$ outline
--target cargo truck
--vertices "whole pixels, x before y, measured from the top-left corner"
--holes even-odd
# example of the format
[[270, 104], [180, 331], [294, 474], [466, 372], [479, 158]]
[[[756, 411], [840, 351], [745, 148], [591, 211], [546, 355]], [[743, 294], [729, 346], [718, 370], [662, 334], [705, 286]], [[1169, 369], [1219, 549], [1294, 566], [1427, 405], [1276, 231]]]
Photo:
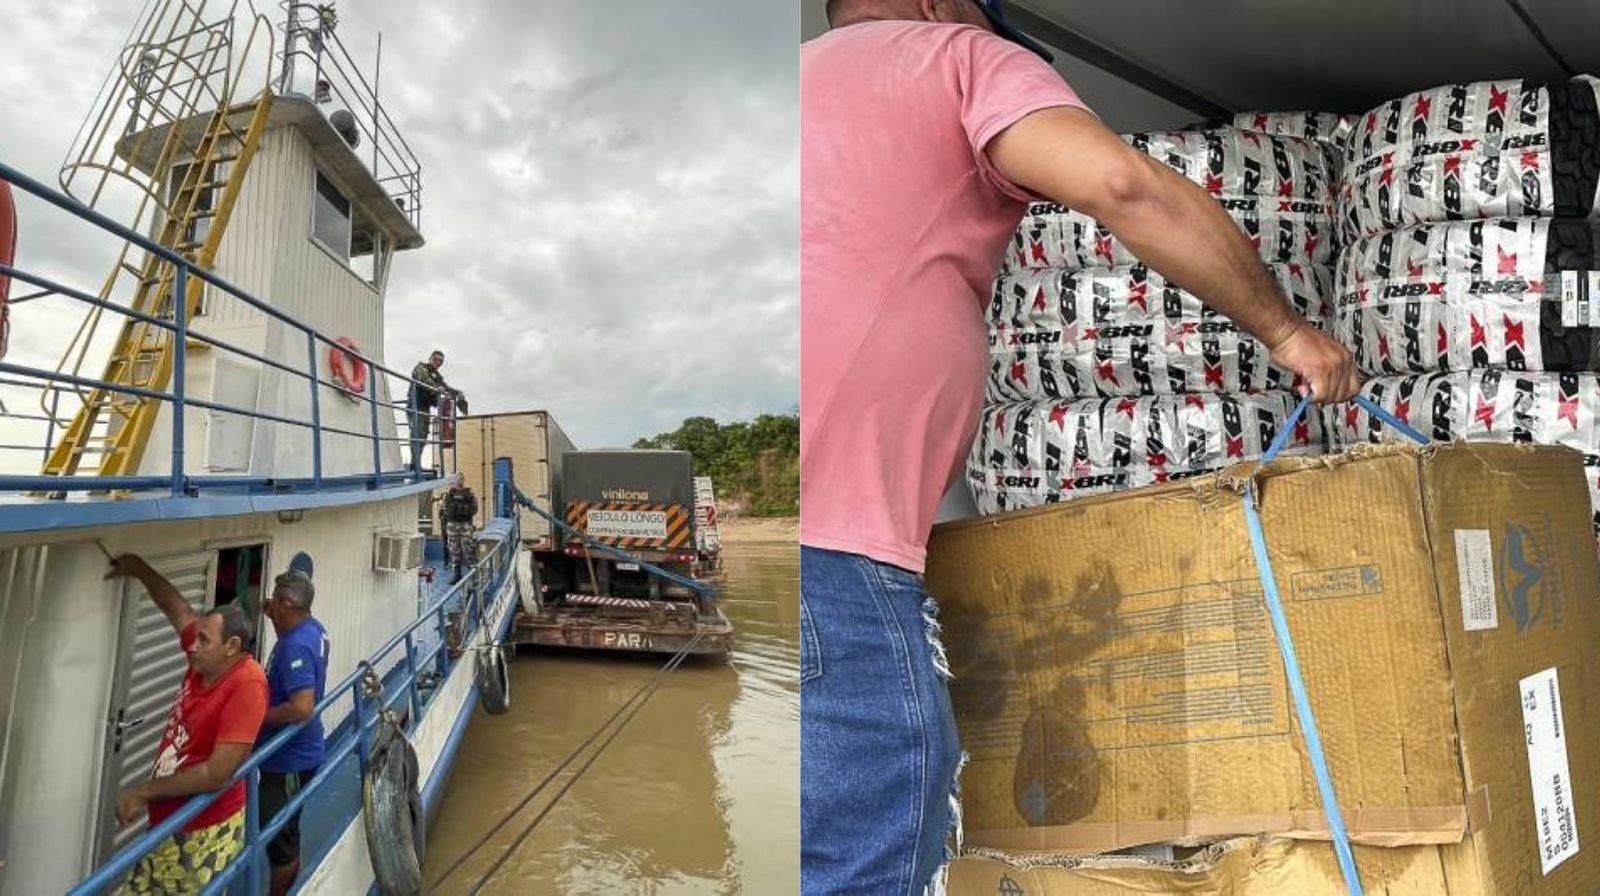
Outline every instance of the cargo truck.
[[[701, 589], [693, 577], [698, 558], [695, 527], [695, 497], [689, 453], [665, 450], [592, 450], [570, 452], [561, 457], [560, 492], [567, 532], [557, 547], [534, 550], [532, 604], [515, 621], [516, 641], [538, 645], [669, 653], [724, 654], [732, 647], [733, 628], [707, 589]], [[646, 564], [665, 570], [672, 578], [653, 573]]]
[[[480, 529], [495, 510], [493, 490], [495, 458], [511, 458], [516, 488], [547, 513], [560, 514], [561, 459], [575, 447], [553, 417], [546, 410], [461, 417], [455, 420], [454, 438], [446, 444], [446, 472], [459, 472], [478, 498], [479, 510], [475, 523]], [[519, 512], [522, 543], [530, 550], [554, 550], [559, 544], [559, 534], [544, 516], [523, 507]], [[432, 518], [435, 533], [443, 531], [437, 502], [423, 515]]]

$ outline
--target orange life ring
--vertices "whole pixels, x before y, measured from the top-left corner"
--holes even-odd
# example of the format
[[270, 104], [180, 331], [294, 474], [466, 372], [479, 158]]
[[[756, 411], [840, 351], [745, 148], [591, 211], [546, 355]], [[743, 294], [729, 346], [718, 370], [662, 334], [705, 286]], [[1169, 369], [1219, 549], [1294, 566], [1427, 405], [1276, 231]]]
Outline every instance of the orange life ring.
[[365, 392], [368, 374], [367, 364], [358, 357], [360, 350], [354, 340], [348, 337], [340, 337], [329, 350], [329, 364], [332, 375], [337, 385], [342, 389], [353, 394], [360, 394]]

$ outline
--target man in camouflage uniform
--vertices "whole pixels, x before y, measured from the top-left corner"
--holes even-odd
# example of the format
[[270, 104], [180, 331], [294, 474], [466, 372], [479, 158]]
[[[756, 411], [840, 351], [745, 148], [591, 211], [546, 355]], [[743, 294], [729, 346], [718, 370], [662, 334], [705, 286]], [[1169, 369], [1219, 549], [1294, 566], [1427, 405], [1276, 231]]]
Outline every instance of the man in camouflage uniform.
[[408, 391], [408, 406], [413, 470], [421, 470], [424, 450], [430, 427], [431, 416], [442, 395], [447, 394], [459, 396], [459, 392], [448, 385], [439, 371], [444, 361], [444, 354], [436, 349], [430, 355], [428, 361], [417, 363], [411, 374], [412, 383]]
[[463, 571], [477, 563], [474, 519], [478, 511], [478, 502], [472, 490], [465, 486], [462, 474], [456, 472], [451, 479], [451, 486], [441, 500], [441, 517], [444, 521], [449, 559], [453, 573], [452, 581], [459, 581]]

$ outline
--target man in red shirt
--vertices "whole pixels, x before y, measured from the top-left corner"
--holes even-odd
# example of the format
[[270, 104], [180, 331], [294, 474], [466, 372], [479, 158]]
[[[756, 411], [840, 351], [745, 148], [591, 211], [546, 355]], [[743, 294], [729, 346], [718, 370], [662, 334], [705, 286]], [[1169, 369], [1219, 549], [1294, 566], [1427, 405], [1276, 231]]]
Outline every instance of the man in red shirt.
[[[123, 825], [134, 823], [147, 808], [153, 826], [179, 810], [193, 796], [224, 788], [254, 746], [267, 707], [268, 690], [264, 672], [249, 652], [251, 626], [237, 605], [228, 605], [197, 615], [175, 587], [138, 555], [124, 554], [114, 559], [108, 577], [127, 576], [138, 580], [174, 627], [190, 665], [169, 714], [150, 779], [119, 792], [116, 817]], [[122, 890], [129, 893], [196, 893], [243, 849], [246, 784], [239, 780], [173, 836], [144, 857], [130, 875]]]

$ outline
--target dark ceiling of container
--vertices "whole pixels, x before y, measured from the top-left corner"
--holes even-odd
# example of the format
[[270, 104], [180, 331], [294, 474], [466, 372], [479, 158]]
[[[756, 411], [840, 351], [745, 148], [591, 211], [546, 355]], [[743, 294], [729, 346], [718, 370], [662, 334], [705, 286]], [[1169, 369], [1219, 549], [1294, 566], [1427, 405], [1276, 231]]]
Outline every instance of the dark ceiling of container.
[[[1008, 5], [1013, 22], [1057, 49], [1057, 68], [1111, 126], [1123, 131], [1180, 126], [1220, 111], [1311, 109], [1359, 113], [1395, 96], [1451, 82], [1507, 78], [1558, 79], [1574, 73], [1600, 73], [1600, 0], [1014, 0]], [[802, 0], [802, 39], [814, 37], [825, 29], [821, 0]]]

